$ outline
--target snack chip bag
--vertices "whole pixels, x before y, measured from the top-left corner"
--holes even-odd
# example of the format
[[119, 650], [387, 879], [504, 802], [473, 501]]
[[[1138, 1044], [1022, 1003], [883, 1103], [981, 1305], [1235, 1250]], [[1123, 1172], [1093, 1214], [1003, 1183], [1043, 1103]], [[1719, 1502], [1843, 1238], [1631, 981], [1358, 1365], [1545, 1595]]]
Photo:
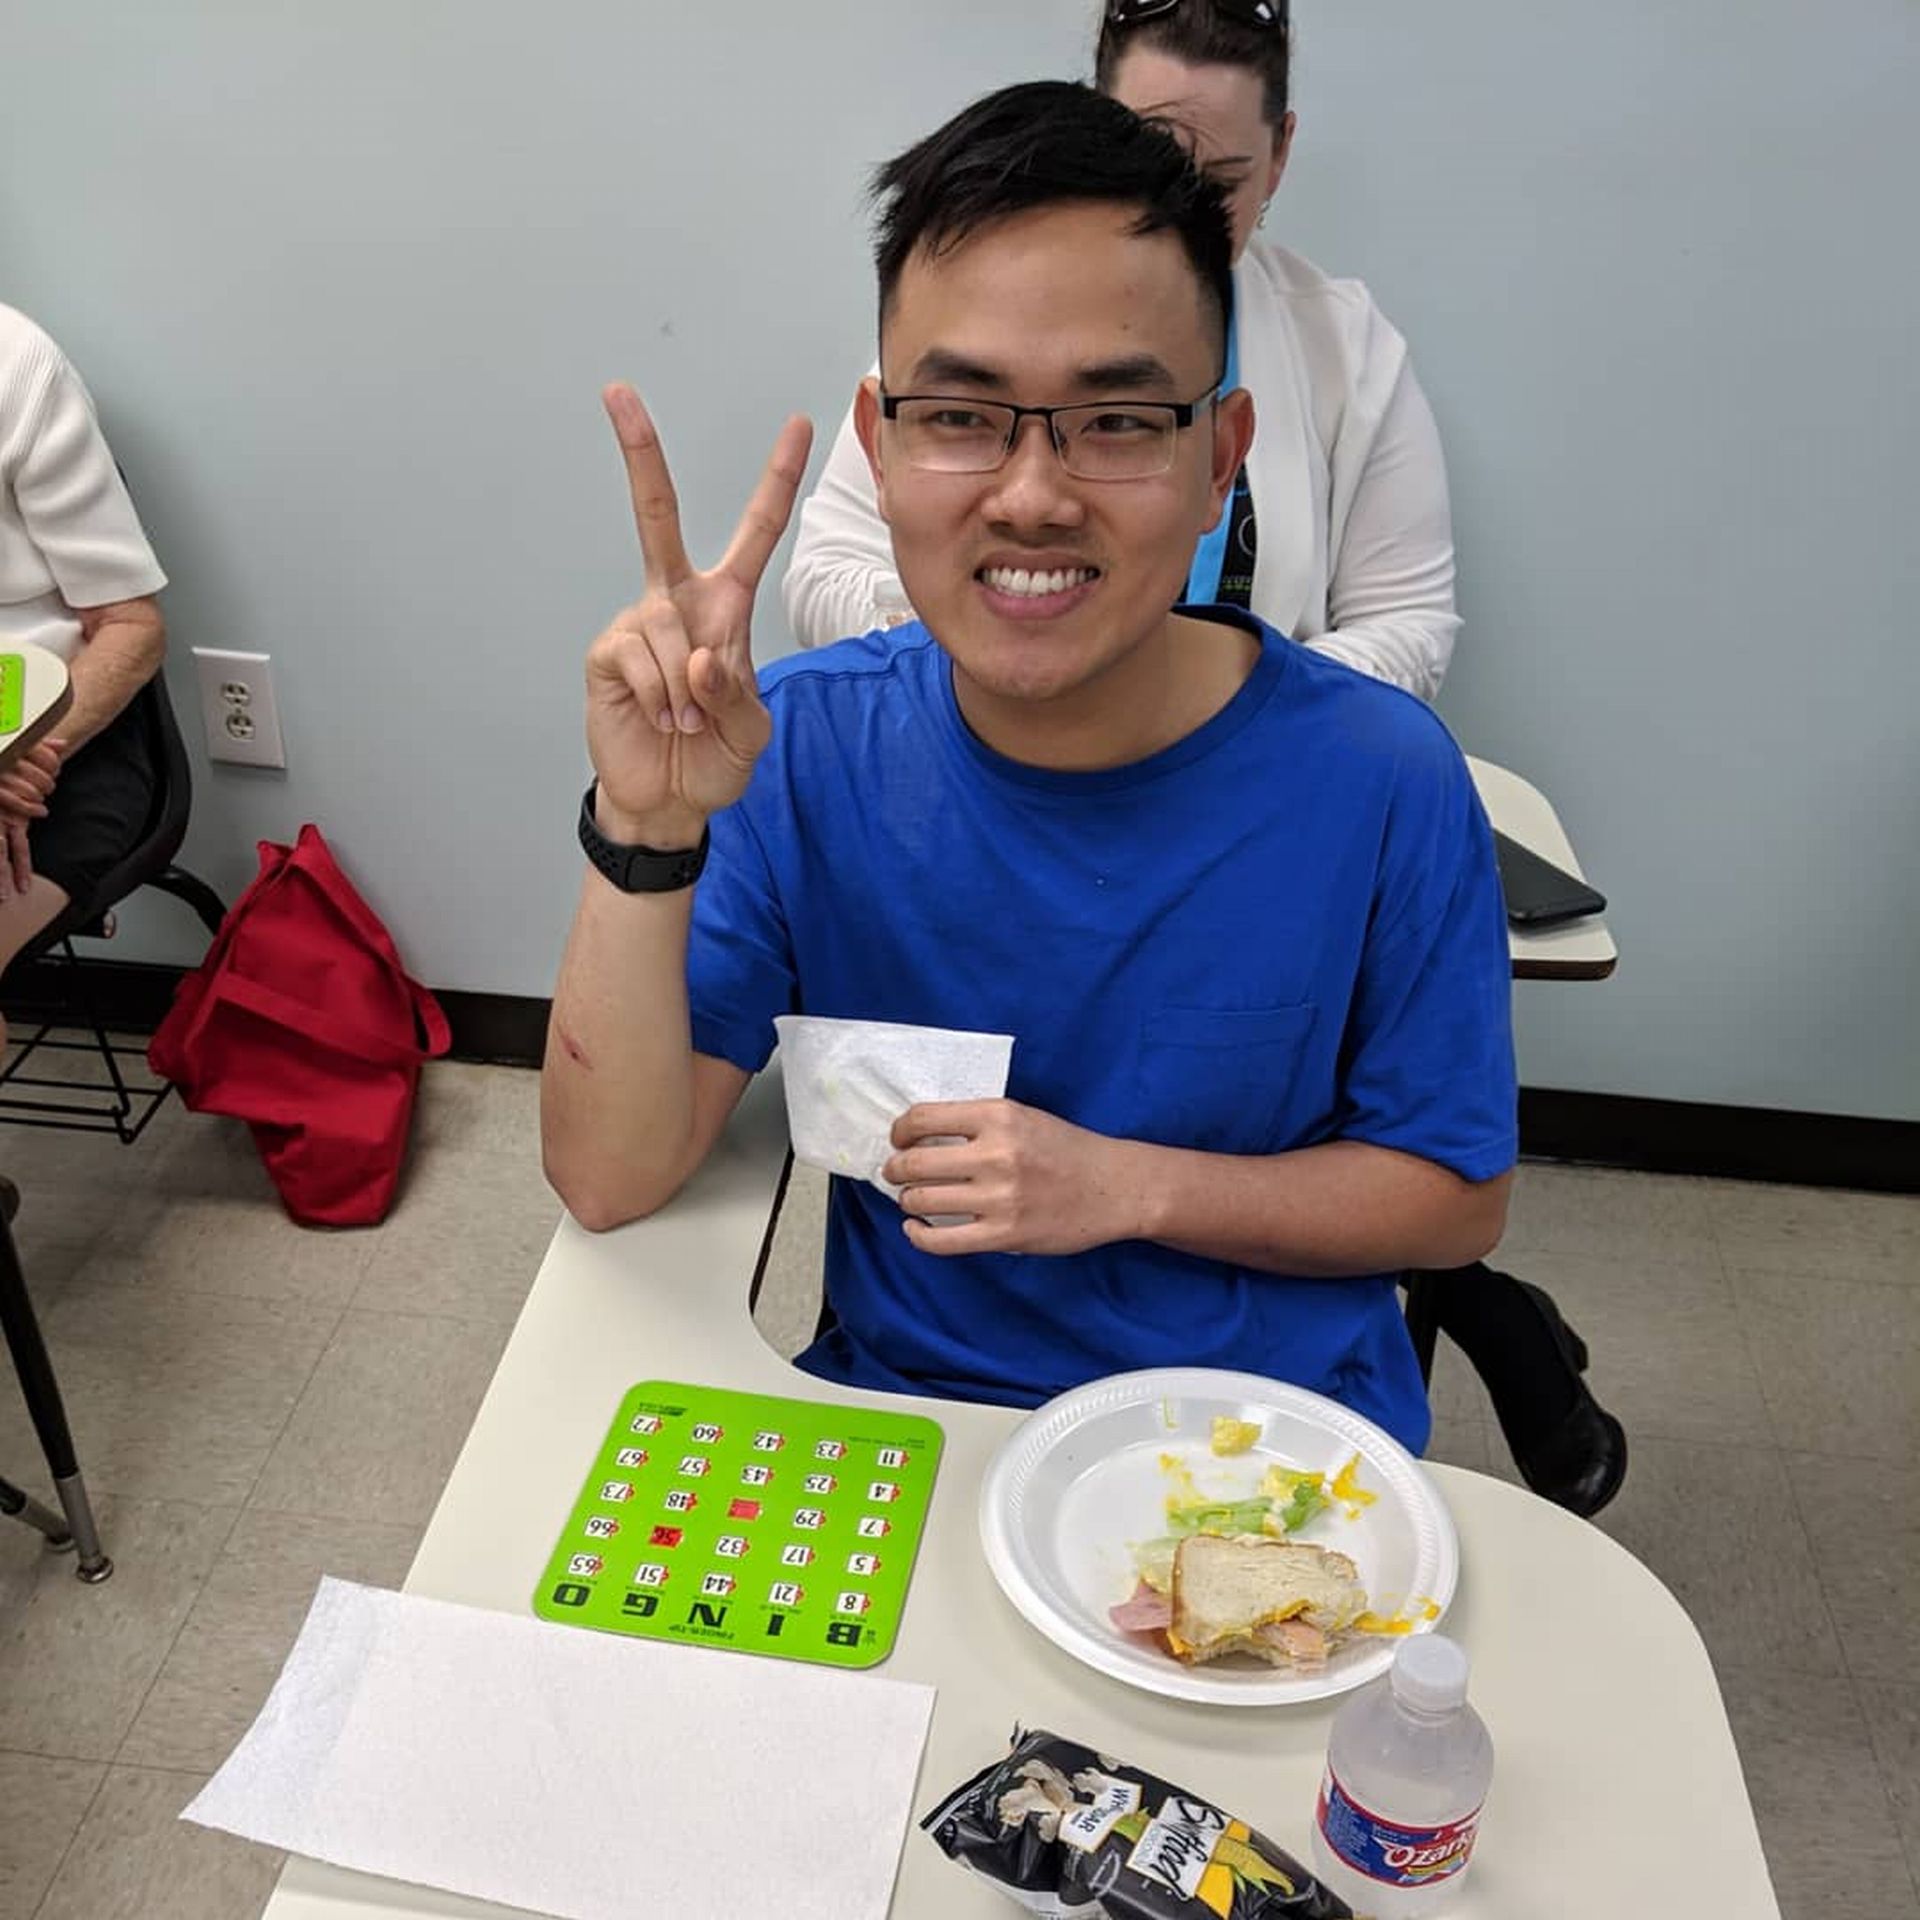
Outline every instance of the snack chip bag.
[[1016, 1730], [1011, 1752], [957, 1789], [920, 1823], [948, 1856], [996, 1883], [1030, 1912], [1057, 1920], [1352, 1920], [1352, 1909], [1285, 1852], [1240, 1820], [1153, 1775], [1046, 1732]]

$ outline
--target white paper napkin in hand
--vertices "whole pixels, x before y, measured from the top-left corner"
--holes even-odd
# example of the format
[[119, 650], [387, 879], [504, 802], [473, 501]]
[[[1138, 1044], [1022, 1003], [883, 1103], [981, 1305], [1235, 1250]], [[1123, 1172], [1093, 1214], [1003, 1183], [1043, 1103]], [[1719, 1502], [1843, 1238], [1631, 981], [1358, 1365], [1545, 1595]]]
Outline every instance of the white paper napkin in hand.
[[929, 1687], [723, 1651], [639, 1641], [325, 1579], [280, 1678], [252, 1729], [181, 1817], [338, 1865], [572, 1920], [625, 1920], [640, 1914], [704, 1920], [776, 1911], [786, 1920], [885, 1920], [934, 1695]]
[[776, 1016], [791, 1139], [796, 1158], [810, 1166], [870, 1182], [897, 1200], [900, 1189], [882, 1178], [881, 1169], [892, 1154], [891, 1127], [901, 1114], [919, 1103], [996, 1099], [1005, 1094], [1013, 1044], [1011, 1035], [809, 1016]]

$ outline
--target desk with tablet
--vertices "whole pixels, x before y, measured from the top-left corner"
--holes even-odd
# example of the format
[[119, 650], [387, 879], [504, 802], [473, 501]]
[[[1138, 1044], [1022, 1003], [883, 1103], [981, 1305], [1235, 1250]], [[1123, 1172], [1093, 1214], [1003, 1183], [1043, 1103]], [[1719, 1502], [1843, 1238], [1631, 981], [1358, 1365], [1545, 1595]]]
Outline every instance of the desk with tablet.
[[[1505, 768], [1468, 756], [1468, 762], [1480, 799], [1494, 828], [1576, 878], [1584, 878], [1570, 842], [1550, 802], [1535, 786]], [[1617, 964], [1617, 949], [1603, 917], [1596, 915], [1536, 929], [1509, 928], [1510, 949], [1515, 979], [1603, 980], [1612, 974]]]

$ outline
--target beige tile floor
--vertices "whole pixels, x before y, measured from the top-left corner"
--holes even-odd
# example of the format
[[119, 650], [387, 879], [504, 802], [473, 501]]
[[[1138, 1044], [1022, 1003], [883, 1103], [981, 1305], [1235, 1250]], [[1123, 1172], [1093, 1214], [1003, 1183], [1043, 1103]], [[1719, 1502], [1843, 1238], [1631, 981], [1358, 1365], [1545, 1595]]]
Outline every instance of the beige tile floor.
[[[258, 1708], [322, 1573], [399, 1583], [558, 1214], [538, 1171], [532, 1074], [445, 1064], [428, 1074], [411, 1183], [388, 1224], [365, 1234], [303, 1233], [281, 1217], [241, 1128], [168, 1108], [138, 1144], [0, 1129], [0, 1165], [24, 1190], [19, 1239], [118, 1571], [90, 1590], [18, 1524], [0, 1521], [0, 1920], [238, 1920], [259, 1914], [279, 1858], [174, 1819]], [[1529, 1166], [1523, 1174], [1505, 1256], [1554, 1291], [1593, 1347], [1595, 1386], [1633, 1433], [1634, 1472], [1601, 1524], [1650, 1564], [1694, 1613], [1719, 1669], [1787, 1920], [1920, 1919], [1920, 1200]], [[812, 1326], [821, 1189], [797, 1181], [759, 1312], [769, 1339], [790, 1351]], [[1511, 1476], [1479, 1384], [1444, 1346], [1435, 1379], [1437, 1457]], [[11, 1387], [0, 1381], [0, 1470], [44, 1492], [44, 1471]]]

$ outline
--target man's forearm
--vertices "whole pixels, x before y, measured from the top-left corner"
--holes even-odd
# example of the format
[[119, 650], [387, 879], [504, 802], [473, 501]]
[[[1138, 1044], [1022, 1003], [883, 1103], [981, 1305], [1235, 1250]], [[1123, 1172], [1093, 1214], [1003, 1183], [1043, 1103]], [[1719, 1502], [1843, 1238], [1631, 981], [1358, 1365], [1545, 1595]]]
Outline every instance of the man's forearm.
[[65, 744], [69, 757], [111, 723], [160, 668], [164, 660], [166, 641], [164, 622], [156, 603], [149, 598], [76, 611], [82, 625], [83, 643], [68, 667], [73, 702], [56, 731]]
[[1430, 1161], [1363, 1142], [1335, 1141], [1275, 1156], [1238, 1157], [1123, 1142], [1125, 1183], [1139, 1212], [1130, 1237], [1149, 1239], [1193, 1254], [1266, 1271], [1326, 1277], [1467, 1265], [1493, 1249], [1504, 1226], [1510, 1174], [1475, 1184]]
[[603, 1228], [651, 1211], [672, 1195], [691, 1169], [694, 1133], [693, 1069], [686, 984], [687, 941], [693, 891], [626, 895], [593, 871], [587, 872], [555, 991], [542, 1076], [542, 1140], [547, 1175], [582, 1225]]

